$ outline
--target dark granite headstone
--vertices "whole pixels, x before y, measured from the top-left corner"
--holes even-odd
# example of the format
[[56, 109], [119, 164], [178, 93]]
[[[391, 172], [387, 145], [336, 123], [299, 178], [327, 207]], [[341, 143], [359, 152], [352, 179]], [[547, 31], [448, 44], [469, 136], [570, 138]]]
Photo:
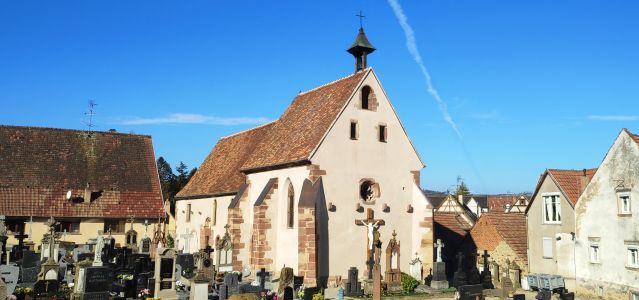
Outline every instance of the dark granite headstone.
[[254, 286], [250, 284], [244, 284], [238, 286], [238, 293], [241, 294], [254, 294], [260, 298], [263, 290], [260, 286]]
[[85, 291], [90, 292], [108, 292], [113, 281], [114, 275], [113, 271], [107, 267], [94, 266], [90, 267], [85, 267]]
[[160, 275], [161, 279], [163, 279], [172, 278], [174, 270], [173, 269], [173, 259], [171, 258], [161, 258], [160, 267]]
[[293, 289], [296, 290], [297, 290], [303, 285], [304, 281], [304, 276], [293, 276]]
[[194, 276], [194, 272], [195, 266], [194, 256], [191, 254], [178, 254], [176, 258], [176, 265], [180, 265], [182, 268], [182, 274], [184, 277], [191, 278]]
[[459, 287], [458, 289], [460, 297], [459, 299], [462, 300], [482, 300], [484, 299], [483, 292], [483, 286], [480, 284], [477, 284], [473, 285], [464, 285]]
[[432, 280], [435, 281], [443, 281], [447, 280], [446, 275], [445, 266], [445, 262], [435, 262], [433, 265], [433, 276]]
[[140, 291], [140, 290], [148, 288], [148, 280], [151, 275], [151, 273], [141, 273], [136, 275], [136, 291]]
[[21, 282], [26, 284], [27, 285], [31, 285], [35, 283], [38, 279], [39, 267], [33, 267], [29, 268], [22, 268], [21, 271]]
[[525, 300], [525, 294], [514, 294], [513, 296], [513, 300]]
[[22, 255], [22, 261], [21, 266], [24, 270], [24, 268], [29, 268], [36, 267], [38, 262], [40, 262], [40, 258], [38, 254], [30, 250], [23, 250]]
[[57, 292], [59, 287], [59, 284], [57, 280], [38, 280], [34, 285], [33, 289], [33, 293], [36, 298], [49, 296], [49, 294]]
[[574, 292], [566, 292], [568, 293], [564, 293], [560, 294], [560, 299], [563, 300], [573, 300], [575, 299], [575, 295]]
[[463, 269], [463, 261], [464, 257], [463, 253], [460, 252], [456, 255], [457, 259], [457, 270], [454, 274], [453, 281], [453, 286], [458, 289], [462, 286], [467, 285], [468, 282], [466, 273]]
[[363, 291], [361, 287], [361, 283], [358, 280], [358, 269], [354, 267], [351, 267], [348, 272], [348, 280], [345, 286], [346, 287], [344, 293], [347, 296], [359, 296], [363, 295]]

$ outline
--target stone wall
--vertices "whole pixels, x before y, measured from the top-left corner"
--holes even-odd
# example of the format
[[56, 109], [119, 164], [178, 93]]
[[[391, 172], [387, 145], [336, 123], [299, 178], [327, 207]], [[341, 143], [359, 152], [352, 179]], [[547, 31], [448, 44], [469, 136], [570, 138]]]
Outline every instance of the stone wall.
[[298, 245], [299, 256], [298, 269], [298, 276], [304, 276], [304, 283], [309, 286], [313, 286], [316, 285], [317, 273], [317, 254], [315, 212], [315, 208], [301, 207], [298, 210], [298, 234], [299, 238]]

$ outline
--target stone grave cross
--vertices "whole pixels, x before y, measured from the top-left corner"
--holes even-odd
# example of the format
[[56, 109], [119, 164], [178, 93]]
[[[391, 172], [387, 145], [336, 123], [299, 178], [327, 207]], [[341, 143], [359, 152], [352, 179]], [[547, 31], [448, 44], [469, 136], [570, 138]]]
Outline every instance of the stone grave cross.
[[29, 226], [28, 241], [31, 242], [32, 240], [32, 230], [33, 222], [33, 218], [31, 215], [30, 218], [29, 223], [28, 221]]
[[14, 235], [14, 236], [18, 241], [18, 249], [19, 253], [24, 247], [24, 240], [25, 238], [29, 238], [30, 240], [30, 235], [26, 235], [24, 232], [24, 228], [22, 228], [19, 233]]
[[260, 279], [260, 285], [262, 292], [265, 288], [265, 283], [266, 277], [268, 273], [267, 273], [265, 268], [261, 268], [259, 272], [256, 273], [256, 274]]
[[488, 258], [490, 257], [487, 250], [484, 250], [484, 254], [480, 256], [483, 258], [483, 271], [485, 272], [489, 272], [488, 262]]
[[437, 241], [435, 245], [433, 245], [437, 248], [436, 253], [437, 254], [436, 259], [437, 259], [436, 262], [442, 262], [442, 255], [441, 257], [442, 248], [445, 246], [444, 243], [441, 242], [441, 239], [437, 239]]
[[180, 236], [184, 241], [185, 245], [184, 244], [183, 248], [186, 253], [190, 253], [190, 240], [193, 236], [193, 234], [189, 232], [188, 228], [185, 228], [185, 233]]
[[49, 237], [48, 241], [49, 245], [49, 254], [48, 258], [47, 263], [54, 263], [55, 265], [55, 257], [54, 259], [55, 251], [55, 227], [58, 223], [53, 217], [49, 217], [51, 218], [46, 222], [46, 224], [49, 228]]
[[367, 236], [368, 240], [367, 247], [367, 255], [368, 259], [367, 263], [368, 271], [368, 279], [372, 279], [374, 262], [374, 253], [373, 246], [376, 240], [376, 234], [380, 226], [385, 225], [385, 221], [380, 219], [374, 219], [374, 212], [371, 208], [367, 208], [367, 218], [365, 219], [355, 220], [355, 224], [358, 226], [362, 226], [366, 227], [367, 231]]
[[145, 238], [149, 237], [148, 236], [148, 228], [149, 224], [148, 220], [145, 219], [144, 223], [145, 229], [144, 239]]

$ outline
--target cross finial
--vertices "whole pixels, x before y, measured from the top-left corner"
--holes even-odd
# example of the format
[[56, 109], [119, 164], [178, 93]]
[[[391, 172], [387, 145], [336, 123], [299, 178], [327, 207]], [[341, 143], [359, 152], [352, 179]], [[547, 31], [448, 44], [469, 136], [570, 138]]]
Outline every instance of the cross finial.
[[363, 28], [363, 18], [365, 18], [364, 14], [363, 16], [361, 9], [359, 13], [360, 14], [355, 15], [358, 17], [359, 17], [360, 21], [360, 28]]

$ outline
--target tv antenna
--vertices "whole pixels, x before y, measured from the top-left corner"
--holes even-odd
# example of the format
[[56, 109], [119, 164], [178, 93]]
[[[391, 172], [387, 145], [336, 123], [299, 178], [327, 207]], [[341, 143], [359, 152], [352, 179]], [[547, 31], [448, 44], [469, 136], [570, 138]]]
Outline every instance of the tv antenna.
[[95, 106], [97, 106], [97, 103], [93, 100], [89, 100], [88, 103], [88, 110], [83, 114], [86, 116], [87, 120], [83, 122], [88, 128], [90, 132], [94, 126], [95, 128], [95, 124], [92, 121], [93, 116], [96, 114], [95, 111]]

